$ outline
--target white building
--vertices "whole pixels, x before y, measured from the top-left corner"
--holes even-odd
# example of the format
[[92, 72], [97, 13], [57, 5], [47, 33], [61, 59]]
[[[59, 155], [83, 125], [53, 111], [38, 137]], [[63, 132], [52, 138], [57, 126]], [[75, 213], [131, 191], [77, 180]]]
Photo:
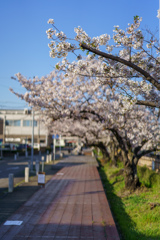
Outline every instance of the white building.
[[[26, 143], [30, 144], [32, 141], [32, 130], [33, 132], [32, 126], [33, 118], [32, 111], [27, 109], [21, 110], [8, 110], [0, 109], [0, 120], [1, 118], [0, 125], [0, 138], [1, 142], [6, 143]], [[41, 120], [39, 115], [38, 112], [34, 112], [34, 147], [44, 147], [50, 145], [51, 141], [51, 136], [49, 136], [48, 130], [45, 126]]]

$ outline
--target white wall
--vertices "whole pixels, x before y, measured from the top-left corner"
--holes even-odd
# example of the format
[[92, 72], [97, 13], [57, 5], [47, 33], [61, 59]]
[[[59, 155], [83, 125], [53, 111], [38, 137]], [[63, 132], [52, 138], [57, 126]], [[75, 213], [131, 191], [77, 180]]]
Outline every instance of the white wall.
[[[20, 126], [5, 126], [5, 138], [10, 137], [13, 135], [14, 137], [14, 135], [18, 137], [19, 136], [25, 136], [29, 138], [31, 138], [32, 132], [32, 126], [23, 126], [23, 120], [28, 120], [32, 121], [32, 113], [30, 114], [25, 114], [25, 111], [23, 110], [0, 110], [0, 118], [1, 118], [7, 121], [8, 120], [20, 120]], [[38, 114], [36, 112], [34, 115], [34, 120], [37, 121], [37, 126], [34, 126], [34, 135], [44, 136], [48, 135], [48, 131], [44, 124], [39, 120], [40, 118]]]

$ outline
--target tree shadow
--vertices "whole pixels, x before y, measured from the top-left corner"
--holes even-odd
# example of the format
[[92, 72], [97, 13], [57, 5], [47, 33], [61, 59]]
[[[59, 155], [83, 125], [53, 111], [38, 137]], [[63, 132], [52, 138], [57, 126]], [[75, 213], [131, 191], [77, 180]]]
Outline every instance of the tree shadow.
[[[80, 198], [79, 194], [75, 194], [77, 201], [72, 202], [68, 203], [70, 197], [74, 196], [71, 190], [72, 189], [74, 180], [72, 179], [53, 179], [52, 181], [54, 185], [53, 190], [58, 184], [62, 186], [57, 188], [54, 193], [54, 191], [50, 191], [49, 198], [45, 199], [45, 194], [39, 194], [43, 192], [41, 189], [38, 195], [36, 194], [26, 203], [20, 208], [16, 212], [10, 219], [14, 220], [17, 217], [24, 222], [19, 226], [1, 226], [0, 238], [9, 239], [17, 240], [22, 239], [35, 239], [74, 240], [105, 240], [109, 237], [109, 239], [119, 239], [115, 231], [115, 226], [108, 221], [108, 223], [103, 222], [101, 217], [97, 217], [96, 208], [93, 215], [91, 214], [90, 209], [90, 203], [84, 202], [81, 197], [81, 202], [77, 202]], [[83, 195], [93, 195], [104, 191], [90, 191], [82, 192], [85, 190], [81, 190]], [[95, 202], [93, 202], [91, 207], [95, 207]], [[64, 201], [63, 198], [68, 198], [68, 200]], [[45, 200], [43, 203], [42, 199]], [[11, 196], [10, 199], [11, 202]]]
[[[51, 223], [47, 223], [42, 224], [36, 223], [37, 224], [29, 223], [23, 223], [19, 226], [2, 226], [3, 230], [3, 236], [1, 232], [0, 234], [0, 238], [2, 235], [2, 239], [22, 240], [23, 239], [31, 240], [36, 239], [42, 239], [63, 240], [104, 240], [108, 239], [107, 236], [114, 240], [118, 239], [114, 234], [114, 228], [113, 230], [111, 226], [110, 228], [110, 233], [112, 234], [108, 235], [105, 231], [105, 227], [101, 224], [95, 224], [91, 222], [90, 224], [78, 223], [74, 223], [68, 224], [62, 223], [58, 224], [56, 220], [55, 220], [53, 215], [53, 221], [51, 218]], [[5, 230], [8, 227], [9, 231]], [[11, 235], [12, 232], [12, 237]]]

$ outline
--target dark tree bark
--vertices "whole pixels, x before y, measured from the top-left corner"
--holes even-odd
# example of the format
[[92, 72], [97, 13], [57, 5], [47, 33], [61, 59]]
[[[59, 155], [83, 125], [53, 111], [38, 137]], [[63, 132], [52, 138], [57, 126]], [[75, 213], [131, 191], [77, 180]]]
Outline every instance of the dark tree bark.
[[133, 161], [134, 157], [134, 153], [133, 153], [130, 151], [128, 151], [127, 147], [123, 139], [120, 135], [117, 130], [113, 129], [110, 129], [116, 138], [119, 144], [119, 146], [121, 149], [124, 166], [124, 172], [125, 188], [130, 190], [133, 191], [139, 186], [139, 180], [137, 174], [137, 165], [138, 161]]
[[127, 156], [124, 152], [123, 156], [124, 160], [124, 176], [125, 184], [125, 188], [131, 190], [131, 191], [135, 191], [136, 188], [140, 185], [139, 180], [137, 173], [137, 166], [138, 160], [137, 162], [133, 161], [133, 154], [128, 154], [131, 156]]
[[137, 167], [139, 159], [143, 156], [151, 152], [156, 151], [156, 148], [155, 148], [148, 150], [141, 151], [141, 149], [144, 144], [143, 142], [142, 145], [135, 148], [133, 152], [129, 152], [126, 156], [125, 152], [123, 155], [125, 165], [124, 169], [125, 175], [124, 174], [125, 180], [125, 186], [126, 188], [134, 191], [136, 188], [140, 186], [139, 177], [138, 179], [137, 171]]
[[112, 165], [116, 167], [117, 165], [117, 160], [115, 155], [115, 151], [116, 147], [114, 141], [111, 143], [111, 155], [110, 153], [111, 157]]
[[92, 146], [97, 147], [101, 150], [104, 160], [108, 161], [110, 158], [110, 156], [108, 152], [106, 147], [103, 142], [100, 142], [92, 144]]

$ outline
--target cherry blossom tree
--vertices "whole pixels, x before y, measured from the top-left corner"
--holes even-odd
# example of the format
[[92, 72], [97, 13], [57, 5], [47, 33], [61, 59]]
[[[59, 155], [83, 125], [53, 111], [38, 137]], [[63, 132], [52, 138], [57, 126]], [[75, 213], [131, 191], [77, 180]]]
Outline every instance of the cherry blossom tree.
[[102, 129], [101, 125], [94, 122], [91, 123], [91, 121], [85, 119], [75, 120], [67, 117], [67, 118], [60, 119], [53, 122], [51, 118], [48, 122], [47, 119], [47, 115], [44, 119], [45, 123], [47, 120], [48, 124], [48, 128], [49, 128], [51, 133], [56, 133], [63, 136], [75, 136], [79, 138], [83, 144], [84, 145], [88, 145], [86, 146], [97, 148], [101, 150], [104, 159], [108, 158], [107, 159], [109, 160], [111, 156], [110, 155], [107, 149], [107, 147], [109, 144], [111, 140], [113, 134], [109, 131], [104, 131], [104, 129]]
[[[125, 184], [127, 188], [134, 189], [139, 185], [139, 182], [137, 174], [137, 165], [140, 158], [150, 152], [155, 151], [159, 142], [159, 122], [156, 116], [157, 114], [151, 112], [144, 107], [137, 107], [130, 111], [122, 114], [118, 113], [116, 108], [113, 112], [114, 106], [113, 102], [110, 107], [110, 112], [105, 112], [108, 116], [101, 116], [100, 113], [95, 112], [88, 110], [82, 110], [79, 114], [79, 121], [76, 120], [76, 122], [72, 119], [68, 118], [67, 124], [63, 119], [60, 127], [58, 120], [55, 129], [64, 129], [61, 134], [67, 133], [65, 134], [77, 135], [84, 140], [84, 142], [92, 146], [95, 146], [101, 149], [104, 155], [112, 158], [113, 161], [115, 152], [113, 148], [110, 154], [107, 150], [108, 143], [111, 143], [111, 137], [113, 134], [117, 141], [118, 145], [121, 149], [123, 157], [124, 166], [125, 172]], [[92, 119], [90, 115], [96, 115]], [[77, 120], [77, 115], [75, 117]], [[110, 131], [110, 134], [107, 132]]]
[[[113, 135], [122, 151], [125, 173], [125, 185], [129, 188], [135, 189], [138, 184], [137, 169], [138, 160], [142, 156], [156, 149], [159, 138], [159, 124], [156, 110], [153, 112], [147, 109], [143, 106], [137, 106], [133, 104], [128, 107], [123, 97], [117, 91], [112, 91], [95, 78], [86, 76], [86, 68], [83, 67], [82, 62], [77, 62], [77, 69], [81, 66], [81, 75], [77, 74], [73, 71], [68, 70], [64, 73], [58, 70], [51, 72], [48, 76], [40, 78], [36, 77], [33, 79], [27, 79], [20, 74], [16, 74], [19, 81], [27, 90], [26, 94], [18, 94], [12, 90], [12, 92], [26, 101], [38, 110], [42, 110], [44, 115], [47, 116], [46, 123], [53, 127], [55, 123], [60, 125], [55, 125], [63, 133], [74, 133], [83, 139], [91, 145], [100, 143], [101, 142], [105, 143], [101, 138], [106, 138], [107, 140], [108, 130]], [[101, 64], [101, 61], [93, 59], [91, 64], [96, 65]]]
[[125, 183], [126, 187], [132, 188], [134, 189], [138, 186], [139, 182], [137, 175], [137, 165], [140, 158], [150, 152], [155, 151], [159, 142], [159, 122], [157, 118], [155, 112], [154, 114], [144, 108], [142, 108], [139, 107], [133, 111], [126, 112], [121, 118], [122, 122], [118, 122], [111, 127], [106, 129], [110, 129], [115, 136], [122, 150], [124, 166], [125, 176]]
[[[132, 24], [129, 24], [125, 31], [116, 26], [114, 28], [114, 33], [112, 38], [107, 34], [91, 38], [87, 34], [81, 27], [75, 28], [76, 35], [74, 39], [67, 38], [66, 34], [56, 28], [52, 18], [47, 22], [53, 26], [47, 32], [48, 38], [52, 40], [49, 44], [50, 50], [50, 56], [54, 58], [62, 58], [62, 60], [56, 64], [55, 70], [48, 75], [40, 78], [28, 79], [23, 76], [19, 73], [16, 76], [20, 83], [27, 91], [24, 95], [11, 90], [15, 94], [29, 103], [29, 105], [42, 112], [45, 117], [45, 123], [53, 129], [58, 128], [61, 134], [75, 134], [90, 145], [96, 145], [100, 147], [104, 150], [112, 137], [121, 149], [124, 163], [125, 181], [126, 188], [134, 189], [138, 186], [137, 167], [138, 161], [140, 157], [156, 149], [159, 139], [159, 123], [157, 110], [146, 109], [145, 106], [137, 106], [136, 104], [159, 108], [159, 95], [160, 85], [159, 80], [160, 66], [159, 45], [157, 40], [150, 31], [149, 38], [145, 40], [145, 35], [140, 29], [140, 23], [142, 19], [136, 16]], [[68, 54], [74, 54], [76, 57], [75, 61], [71, 62], [67, 59]], [[83, 53], [88, 54], [84, 58]]]
[[[48, 38], [52, 40], [49, 45], [50, 49], [50, 56], [53, 58], [63, 58], [63, 62], [56, 65], [57, 69], [68, 70], [81, 74], [81, 67], [86, 68], [89, 76], [95, 77], [107, 86], [115, 88], [120, 91], [126, 101], [130, 100], [135, 103], [153, 107], [159, 107], [159, 95], [160, 85], [159, 81], [160, 67], [160, 49], [158, 41], [149, 30], [147, 34], [149, 38], [145, 39], [145, 32], [142, 32], [140, 28], [140, 23], [143, 19], [136, 15], [132, 24], [129, 24], [125, 31], [118, 26], [114, 26], [113, 37], [107, 34], [103, 34], [97, 37], [91, 38], [80, 26], [74, 29], [76, 35], [74, 39], [70, 39], [64, 32], [60, 31], [55, 27], [53, 18], [47, 22], [53, 26], [49, 29], [47, 31]], [[79, 50], [87, 50], [88, 59], [95, 59], [98, 55], [101, 62], [101, 68], [91, 65], [91, 66], [85, 64], [83, 60], [81, 60], [82, 56], [82, 51]], [[80, 65], [79, 72], [74, 63], [70, 63], [65, 59], [69, 53], [74, 53]]]

